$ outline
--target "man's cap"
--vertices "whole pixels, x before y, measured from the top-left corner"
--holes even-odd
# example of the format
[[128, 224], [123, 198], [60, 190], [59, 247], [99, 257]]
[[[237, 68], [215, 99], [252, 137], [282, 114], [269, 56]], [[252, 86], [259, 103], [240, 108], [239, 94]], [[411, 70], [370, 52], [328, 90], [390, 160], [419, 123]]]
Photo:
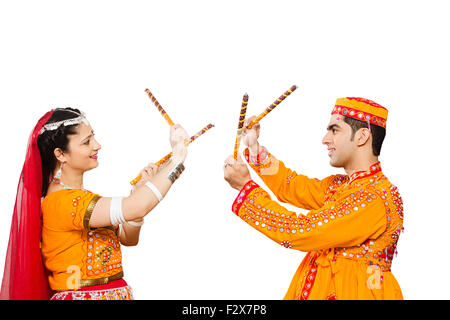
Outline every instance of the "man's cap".
[[386, 123], [388, 114], [388, 110], [382, 106], [378, 104], [373, 101], [363, 98], [353, 97], [348, 97], [344, 98], [338, 98], [334, 107], [331, 114], [339, 114], [344, 116], [371, 123], [371, 124], [386, 128]]

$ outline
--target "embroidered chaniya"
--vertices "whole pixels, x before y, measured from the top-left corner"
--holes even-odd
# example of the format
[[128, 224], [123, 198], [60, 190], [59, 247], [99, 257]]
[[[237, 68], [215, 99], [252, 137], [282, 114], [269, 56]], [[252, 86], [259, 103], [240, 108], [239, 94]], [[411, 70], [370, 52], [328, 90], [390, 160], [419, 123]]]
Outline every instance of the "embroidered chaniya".
[[131, 287], [122, 279], [121, 280], [115, 281], [105, 285], [94, 286], [81, 288], [77, 290], [63, 291], [59, 291], [52, 296], [51, 300], [133, 300], [133, 296]]
[[319, 299], [403, 299], [400, 287], [391, 271], [391, 267], [400, 233], [403, 229], [403, 204], [398, 190], [383, 173], [379, 161], [365, 171], [356, 172], [350, 176], [346, 175], [333, 175], [321, 180], [309, 178], [289, 169], [270, 153], [262, 164], [255, 164], [249, 161], [249, 152], [246, 148], [244, 155], [249, 164], [280, 201], [308, 210], [306, 214], [289, 211], [271, 198], [268, 193], [251, 179], [239, 193], [232, 206], [232, 211], [251, 226], [286, 248], [299, 250], [307, 253], [295, 274], [284, 298], [292, 300]]

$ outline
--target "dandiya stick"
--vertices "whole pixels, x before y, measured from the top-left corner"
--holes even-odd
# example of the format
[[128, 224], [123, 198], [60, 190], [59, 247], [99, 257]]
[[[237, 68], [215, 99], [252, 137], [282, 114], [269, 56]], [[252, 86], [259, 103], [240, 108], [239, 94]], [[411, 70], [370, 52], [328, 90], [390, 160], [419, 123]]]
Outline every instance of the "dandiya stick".
[[204, 134], [205, 132], [214, 127], [214, 125], [212, 124], [208, 124], [208, 125], [203, 128], [203, 129], [198, 132], [193, 136], [190, 138], [189, 143], [189, 144], [193, 142], [195, 140], [200, 136]]
[[[208, 125], [194, 135], [188, 140], [190, 141], [185, 142], [186, 146], [193, 142], [195, 140], [202, 135], [207, 131], [214, 127], [214, 125], [212, 124], [208, 124]], [[165, 163], [168, 159], [169, 160], [172, 155], [172, 152], [171, 152], [165, 156], [157, 162], [155, 163], [158, 167]], [[142, 176], [140, 173], [137, 177], [130, 182], [131, 185], [135, 185], [142, 177]]]
[[234, 159], [237, 160], [237, 156], [239, 148], [241, 137], [243, 127], [245, 119], [248, 102], [248, 95], [246, 92], [243, 97], [238, 125], [237, 133], [235, 142], [234, 151]]
[[250, 129], [263, 118], [269, 113], [285, 99], [294, 91], [297, 89], [297, 85], [293, 85], [290, 89], [285, 92], [276, 100], [259, 115], [249, 123], [249, 125], [245, 128]]
[[174, 123], [160, 104], [156, 99], [149, 89], [146, 89], [145, 91], [148, 95], [159, 111], [164, 118], [168, 123], [171, 126], [175, 125], [174, 124]]

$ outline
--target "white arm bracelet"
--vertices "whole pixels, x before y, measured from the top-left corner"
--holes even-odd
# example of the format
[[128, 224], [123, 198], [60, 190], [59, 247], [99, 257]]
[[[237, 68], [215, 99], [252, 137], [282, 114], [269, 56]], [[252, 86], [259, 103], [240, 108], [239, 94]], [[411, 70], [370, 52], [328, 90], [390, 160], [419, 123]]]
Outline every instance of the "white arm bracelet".
[[125, 222], [125, 220], [123, 216], [122, 207], [122, 203], [123, 197], [112, 197], [110, 207], [110, 220], [112, 225], [115, 226]]
[[144, 224], [144, 220], [140, 221], [142, 222], [131, 221], [127, 221], [126, 223], [132, 226], [136, 227], [140, 227]]
[[163, 197], [155, 185], [148, 181], [145, 184], [155, 195], [157, 197], [158, 201], [160, 201], [164, 198]]

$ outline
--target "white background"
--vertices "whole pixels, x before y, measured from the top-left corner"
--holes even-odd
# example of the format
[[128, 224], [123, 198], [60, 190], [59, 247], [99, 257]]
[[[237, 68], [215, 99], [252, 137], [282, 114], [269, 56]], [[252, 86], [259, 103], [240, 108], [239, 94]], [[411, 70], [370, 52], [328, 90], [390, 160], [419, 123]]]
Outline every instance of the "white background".
[[28, 136], [40, 116], [53, 107], [77, 107], [86, 113], [102, 146], [99, 156], [100, 167], [85, 174], [85, 187], [104, 196], [128, 195], [130, 181], [147, 162], [155, 162], [170, 151], [168, 126], [144, 92], [148, 87], [175, 122], [182, 124], [191, 136], [211, 121], [217, 126], [190, 146], [185, 172], [163, 201], [148, 215], [137, 247], [122, 247], [125, 278], [134, 290], [135, 299], [281, 299], [305, 253], [281, 247], [250, 227], [231, 212], [231, 205], [238, 192], [230, 188], [223, 178], [223, 161], [233, 150], [242, 94], [249, 93], [248, 116], [258, 114], [294, 83], [300, 88], [262, 121], [261, 143], [289, 167], [308, 176], [320, 178], [344, 171], [329, 166], [326, 148], [320, 143], [337, 97], [358, 96], [374, 100], [389, 109], [387, 134], [380, 158], [384, 173], [399, 188], [405, 204], [405, 232], [401, 236], [392, 269], [407, 299], [448, 299], [448, 226], [450, 221], [447, 201], [449, 174], [446, 152], [449, 134], [449, 56], [448, 34], [450, 23], [444, 1], [94, 1], [16, 1], [0, 2], [0, 45], [1, 167], [0, 194], [0, 271], [2, 275], [18, 179], [23, 163]]

